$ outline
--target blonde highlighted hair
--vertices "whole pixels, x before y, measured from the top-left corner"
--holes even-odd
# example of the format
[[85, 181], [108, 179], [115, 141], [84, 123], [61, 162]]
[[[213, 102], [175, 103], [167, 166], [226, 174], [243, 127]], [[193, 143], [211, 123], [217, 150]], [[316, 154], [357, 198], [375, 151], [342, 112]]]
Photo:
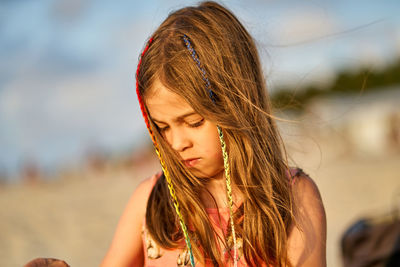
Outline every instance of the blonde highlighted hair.
[[[151, 45], [142, 57], [140, 68], [137, 73], [138, 89], [144, 101], [157, 80], [170, 90], [185, 99], [197, 113], [221, 127], [226, 142], [232, 182], [243, 197], [243, 202], [234, 215], [236, 235], [243, 239], [243, 254], [248, 266], [259, 266], [263, 263], [279, 266], [290, 266], [287, 255], [287, 239], [289, 228], [294, 223], [292, 194], [288, 174], [288, 167], [283, 145], [272, 116], [267, 90], [256, 46], [252, 38], [237, 18], [226, 8], [214, 2], [203, 2], [199, 6], [182, 8], [170, 14], [153, 34]], [[228, 247], [226, 240], [219, 240], [214, 230], [204, 207], [199, 201], [201, 192], [205, 189], [207, 181], [193, 176], [185, 167], [149, 118], [149, 123], [158, 142], [159, 150], [168, 169], [183, 218], [191, 226], [190, 236], [195, 257], [204, 263], [205, 259], [211, 260], [215, 266], [223, 265], [222, 256], [218, 243], [221, 241]], [[170, 200], [169, 191], [163, 175], [157, 182], [151, 193], [147, 206], [146, 221], [149, 233], [160, 246], [167, 248], [180, 248], [184, 237], [179, 225], [179, 219]], [[201, 73], [184, 43], [183, 36], [187, 36], [196, 52], [206, 73], [215, 98], [215, 103], [210, 96]]]

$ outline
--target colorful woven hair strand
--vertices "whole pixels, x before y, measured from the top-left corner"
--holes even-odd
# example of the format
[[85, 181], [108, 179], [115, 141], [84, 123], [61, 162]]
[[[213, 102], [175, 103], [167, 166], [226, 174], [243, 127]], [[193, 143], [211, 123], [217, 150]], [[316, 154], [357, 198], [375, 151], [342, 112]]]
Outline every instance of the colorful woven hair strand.
[[151, 138], [157, 155], [159, 159], [162, 169], [168, 185], [169, 190], [175, 210], [178, 216], [180, 225], [183, 232], [187, 248], [189, 253], [191, 264], [194, 267], [195, 263], [193, 254], [188, 230], [183, 217], [180, 211], [180, 208], [178, 200], [176, 196], [174, 187], [168, 170], [160, 152], [156, 138], [153, 132], [149, 121], [147, 112], [141, 95], [139, 89], [139, 81], [138, 77], [139, 77], [140, 66], [144, 55], [147, 51], [153, 41], [153, 38], [150, 38], [139, 59], [136, 74], [136, 91], [141, 111]]

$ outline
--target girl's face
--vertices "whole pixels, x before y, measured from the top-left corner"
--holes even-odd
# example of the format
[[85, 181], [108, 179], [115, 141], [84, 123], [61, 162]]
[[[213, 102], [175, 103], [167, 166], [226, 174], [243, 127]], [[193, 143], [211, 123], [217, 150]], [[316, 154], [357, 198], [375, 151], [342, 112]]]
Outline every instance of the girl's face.
[[185, 166], [189, 168], [197, 177], [206, 178], [222, 178], [224, 170], [222, 152], [216, 125], [205, 119], [193, 110], [193, 109], [183, 98], [169, 90], [157, 80], [151, 89], [151, 91], [146, 98], [146, 104], [152, 120], [156, 125], [162, 135], [169, 144], [177, 153]]

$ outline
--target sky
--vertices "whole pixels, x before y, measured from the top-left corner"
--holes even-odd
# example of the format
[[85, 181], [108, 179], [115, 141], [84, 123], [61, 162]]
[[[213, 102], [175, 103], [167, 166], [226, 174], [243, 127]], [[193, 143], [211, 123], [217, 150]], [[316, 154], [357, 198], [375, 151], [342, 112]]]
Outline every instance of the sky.
[[[34, 161], [42, 169], [52, 169], [67, 165], [79, 165], [88, 151], [93, 148], [106, 151], [126, 151], [149, 141], [136, 99], [134, 75], [139, 54], [146, 40], [172, 10], [197, 3], [197, 1], [145, 1], [67, 0], [11, 1], [0, 1], [0, 172], [13, 176], [24, 161]], [[234, 12], [256, 40], [270, 92], [281, 85], [306, 85], [310, 83], [330, 83], [337, 71], [345, 68], [352, 69], [365, 65], [378, 69], [400, 57], [400, 2], [396, 0], [368, 1], [324, 1], [251, 0], [247, 1], [222, 1], [224, 5]]]

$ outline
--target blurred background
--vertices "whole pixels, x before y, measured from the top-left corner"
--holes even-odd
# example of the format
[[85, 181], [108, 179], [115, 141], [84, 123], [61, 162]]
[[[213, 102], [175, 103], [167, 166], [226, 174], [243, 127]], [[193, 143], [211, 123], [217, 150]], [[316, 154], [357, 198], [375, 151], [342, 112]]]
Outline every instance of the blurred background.
[[[146, 40], [170, 11], [198, 1], [167, 1], [44, 0], [40, 1], [0, 1], [0, 266], [21, 266], [35, 257], [53, 257], [65, 260], [72, 266], [95, 266], [99, 264], [109, 245], [119, 217], [130, 195], [139, 182], [160, 169], [142, 119], [136, 98], [134, 77], [138, 56]], [[303, 168], [316, 182], [321, 192], [328, 218], [327, 258], [329, 266], [341, 266], [339, 238], [349, 225], [360, 217], [387, 213], [400, 205], [395, 199], [400, 193], [400, 18], [400, 4], [397, 0], [361, 1], [263, 1], [222, 1], [237, 15], [257, 41], [269, 89], [279, 120], [282, 135], [293, 163]]]

